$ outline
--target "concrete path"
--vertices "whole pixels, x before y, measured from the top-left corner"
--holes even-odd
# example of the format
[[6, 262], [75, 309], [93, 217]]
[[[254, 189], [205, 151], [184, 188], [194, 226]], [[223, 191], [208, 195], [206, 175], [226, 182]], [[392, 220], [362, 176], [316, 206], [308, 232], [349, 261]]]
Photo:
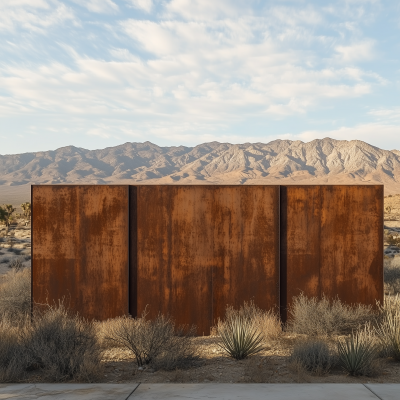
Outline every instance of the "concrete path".
[[400, 400], [400, 384], [254, 384], [224, 384], [219, 384], [0, 384], [0, 399], [37, 400], [107, 400], [111, 399], [122, 400], [148, 400], [193, 399], [248, 400], [286, 400], [290, 399], [307, 400], [339, 400], [343, 399], [360, 400]]

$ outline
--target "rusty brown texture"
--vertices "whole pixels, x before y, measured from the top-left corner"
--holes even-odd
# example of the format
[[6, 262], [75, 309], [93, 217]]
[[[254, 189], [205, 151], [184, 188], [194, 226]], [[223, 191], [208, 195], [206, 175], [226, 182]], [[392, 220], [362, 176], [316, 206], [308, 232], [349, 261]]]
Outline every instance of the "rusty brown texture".
[[281, 314], [284, 321], [287, 317], [287, 308], [291, 306], [292, 298], [302, 292], [307, 296], [320, 298], [323, 294], [330, 298], [338, 297], [347, 304], [361, 303], [375, 306], [376, 300], [383, 301], [383, 185], [358, 185], [350, 186], [334, 185], [302, 186], [281, 186]]
[[63, 298], [72, 311], [77, 312], [85, 318], [103, 320], [128, 313], [128, 298], [129, 262], [128, 258], [129, 238], [129, 188], [124, 186], [64, 185], [48, 186], [32, 186], [32, 300], [36, 303], [51, 303]]
[[213, 269], [213, 321], [224, 317], [226, 306], [231, 305], [238, 309], [246, 301], [253, 300], [256, 305], [266, 310], [273, 309], [279, 305], [279, 186], [217, 186], [213, 188], [214, 195], [212, 211], [214, 268]]
[[178, 324], [196, 324], [198, 334], [209, 334], [210, 328], [218, 317], [222, 317], [227, 304], [237, 306], [252, 299], [261, 307], [268, 309], [279, 305], [279, 204], [279, 187], [265, 186], [137, 186], [137, 257], [131, 265], [137, 276], [135, 284], [137, 292], [137, 315], [148, 307], [149, 317], [154, 317], [160, 312], [171, 315]]

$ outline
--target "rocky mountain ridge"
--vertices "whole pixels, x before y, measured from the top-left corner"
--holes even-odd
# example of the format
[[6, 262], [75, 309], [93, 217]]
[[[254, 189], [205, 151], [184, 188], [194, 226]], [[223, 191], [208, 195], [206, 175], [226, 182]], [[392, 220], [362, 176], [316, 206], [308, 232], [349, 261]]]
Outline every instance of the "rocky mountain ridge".
[[120, 183], [145, 184], [244, 184], [283, 183], [307, 183], [311, 184], [334, 183], [352, 184], [371, 183], [385, 184], [386, 193], [400, 192], [400, 151], [396, 150], [390, 151], [381, 149], [359, 140], [348, 141], [325, 138], [305, 143], [301, 141], [277, 140], [267, 143], [254, 143], [234, 144], [214, 142], [204, 143], [194, 147], [179, 146], [161, 147], [149, 142], [139, 143], [128, 143], [99, 150], [89, 150], [70, 146], [51, 151], [0, 156], [0, 187], [36, 184], [88, 183], [95, 184]]

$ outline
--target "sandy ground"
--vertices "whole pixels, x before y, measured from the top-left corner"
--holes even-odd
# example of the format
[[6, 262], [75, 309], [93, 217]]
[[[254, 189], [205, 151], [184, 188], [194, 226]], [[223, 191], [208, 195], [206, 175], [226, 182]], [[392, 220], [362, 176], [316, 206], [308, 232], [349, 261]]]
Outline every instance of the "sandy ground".
[[106, 367], [104, 382], [111, 383], [121, 382], [125, 383], [130, 382], [163, 383], [169, 382], [188, 383], [213, 382], [224, 383], [264, 383], [290, 383], [297, 382], [342, 383], [365, 383], [369, 382], [384, 383], [400, 383], [400, 364], [388, 359], [381, 364], [379, 377], [350, 377], [338, 369], [332, 370], [329, 375], [321, 376], [311, 375], [302, 371], [297, 371], [292, 369], [289, 362], [289, 356], [294, 343], [302, 336], [284, 333], [280, 339], [274, 342], [263, 352], [256, 356], [251, 357], [245, 360], [237, 361], [227, 357], [224, 353], [220, 351], [217, 344], [219, 339], [215, 337], [199, 337], [195, 339], [200, 348], [200, 359], [198, 365], [187, 370], [163, 371], [154, 371], [150, 368], [140, 371], [128, 351], [119, 348], [107, 350], [104, 359]]

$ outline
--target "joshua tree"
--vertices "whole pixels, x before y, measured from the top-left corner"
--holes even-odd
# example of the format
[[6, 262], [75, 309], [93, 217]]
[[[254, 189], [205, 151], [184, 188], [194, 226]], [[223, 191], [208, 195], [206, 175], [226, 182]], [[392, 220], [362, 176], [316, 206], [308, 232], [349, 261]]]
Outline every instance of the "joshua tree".
[[4, 212], [4, 216], [3, 219], [5, 223], [7, 230], [10, 225], [12, 219], [12, 215], [16, 209], [10, 204], [8, 204], [3, 207]]
[[31, 204], [30, 202], [26, 202], [22, 204], [21, 205], [22, 210], [23, 208], [23, 213], [26, 221], [25, 225], [27, 225], [29, 221], [31, 214]]
[[5, 224], [6, 222], [6, 214], [7, 216], [6, 210], [2, 207], [0, 205], [0, 221], [4, 222]]

